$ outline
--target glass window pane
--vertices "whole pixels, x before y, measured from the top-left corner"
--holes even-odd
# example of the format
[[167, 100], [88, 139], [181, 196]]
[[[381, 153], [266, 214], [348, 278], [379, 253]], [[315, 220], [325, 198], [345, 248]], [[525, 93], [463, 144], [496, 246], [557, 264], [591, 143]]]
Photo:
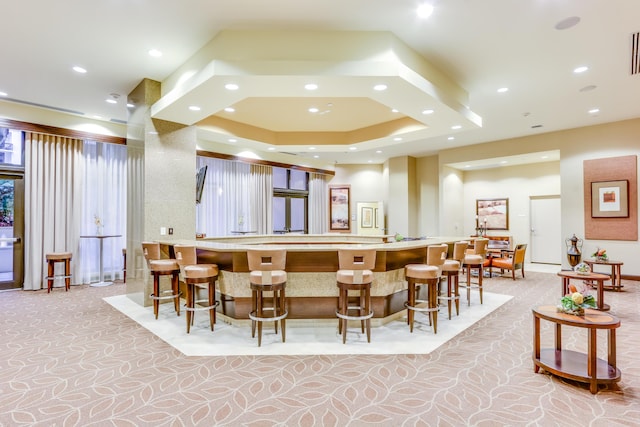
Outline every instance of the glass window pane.
[[290, 181], [290, 189], [299, 190], [307, 190], [307, 173], [303, 171], [295, 170], [291, 170]]
[[288, 188], [287, 185], [287, 169], [282, 168], [278, 167], [273, 167], [273, 184], [274, 188], [281, 188], [285, 189]]
[[290, 198], [291, 206], [291, 231], [304, 232], [305, 228], [305, 198]]
[[0, 164], [11, 165], [17, 165], [19, 166], [23, 164], [22, 159], [23, 159], [22, 150], [23, 152], [22, 132], [5, 128], [0, 128]]
[[273, 228], [274, 232], [284, 232], [286, 224], [286, 198], [282, 197], [273, 197]]

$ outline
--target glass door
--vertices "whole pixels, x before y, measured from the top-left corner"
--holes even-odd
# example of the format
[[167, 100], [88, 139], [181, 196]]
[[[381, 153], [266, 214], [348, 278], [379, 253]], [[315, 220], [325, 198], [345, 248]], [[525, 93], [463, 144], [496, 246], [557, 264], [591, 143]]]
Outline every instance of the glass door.
[[0, 173], [0, 290], [19, 288], [23, 286], [24, 268], [23, 258], [24, 244], [24, 178], [20, 175], [11, 175]]

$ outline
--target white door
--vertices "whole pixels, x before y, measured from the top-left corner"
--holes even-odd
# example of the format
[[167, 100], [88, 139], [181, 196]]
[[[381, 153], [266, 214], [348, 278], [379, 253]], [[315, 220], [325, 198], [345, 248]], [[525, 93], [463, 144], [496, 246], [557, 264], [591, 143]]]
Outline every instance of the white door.
[[530, 201], [531, 211], [531, 234], [529, 252], [531, 263], [562, 264], [563, 243], [561, 232], [561, 209], [560, 196], [550, 196], [548, 197], [531, 197]]

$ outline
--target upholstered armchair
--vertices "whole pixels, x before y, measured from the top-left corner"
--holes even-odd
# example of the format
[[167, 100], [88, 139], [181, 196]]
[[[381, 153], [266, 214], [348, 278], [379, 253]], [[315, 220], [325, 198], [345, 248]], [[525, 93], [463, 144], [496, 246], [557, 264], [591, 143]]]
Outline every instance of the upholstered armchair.
[[525, 278], [524, 266], [525, 262], [525, 255], [527, 244], [518, 244], [515, 249], [512, 255], [499, 258], [493, 258], [490, 265], [494, 268], [499, 268], [503, 273], [505, 269], [506, 270], [511, 270], [512, 274], [512, 279], [515, 280], [515, 271], [519, 269], [521, 272], [523, 278]]

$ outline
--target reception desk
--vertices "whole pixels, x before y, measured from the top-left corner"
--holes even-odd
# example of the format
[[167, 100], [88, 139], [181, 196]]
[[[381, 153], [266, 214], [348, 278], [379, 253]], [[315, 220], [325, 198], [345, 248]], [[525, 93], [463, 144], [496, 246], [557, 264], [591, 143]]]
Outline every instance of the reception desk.
[[288, 275], [287, 292], [289, 319], [335, 319], [338, 291], [336, 284], [336, 272], [338, 268], [338, 249], [355, 245], [377, 249], [375, 270], [371, 293], [374, 315], [378, 324], [386, 322], [404, 310], [404, 303], [407, 298], [403, 267], [409, 263], [424, 263], [427, 245], [446, 243], [452, 247], [454, 242], [463, 239], [455, 237], [438, 237], [419, 240], [396, 242], [386, 242], [389, 236], [323, 235], [289, 235], [237, 236], [160, 242], [166, 257], [173, 257], [173, 245], [181, 244], [197, 246], [198, 263], [213, 263], [218, 265], [220, 271], [218, 284], [220, 304], [219, 311], [232, 323], [236, 320], [246, 320], [251, 306], [247, 249], [267, 246], [287, 250], [286, 270]]

